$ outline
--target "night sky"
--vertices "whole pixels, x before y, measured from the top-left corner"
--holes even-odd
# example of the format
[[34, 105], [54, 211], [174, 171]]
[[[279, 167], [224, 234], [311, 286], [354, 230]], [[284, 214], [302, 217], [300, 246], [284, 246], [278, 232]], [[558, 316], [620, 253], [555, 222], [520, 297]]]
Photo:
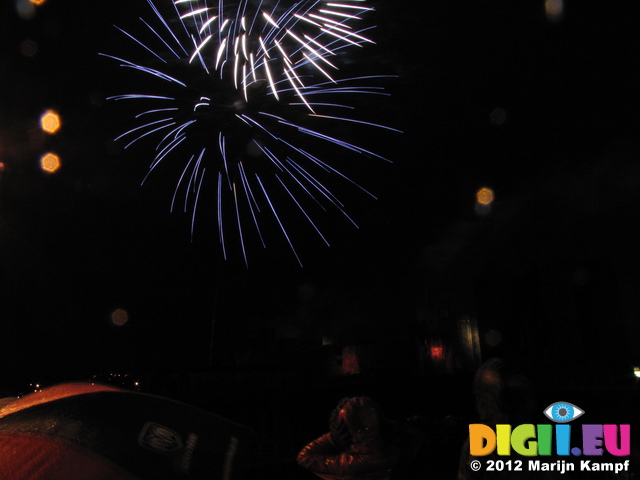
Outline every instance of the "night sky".
[[[562, 18], [549, 18], [543, 1], [375, 1], [376, 44], [357, 53], [348, 69], [397, 76], [384, 84], [391, 97], [356, 101], [366, 115], [405, 132], [361, 136], [369, 147], [394, 162], [369, 161], [353, 175], [377, 195], [377, 200], [347, 189], [348, 210], [360, 229], [333, 213], [319, 219], [331, 243], [331, 248], [301, 228], [296, 245], [304, 265], [300, 268], [278, 229], [270, 226], [268, 247], [250, 250], [248, 268], [237, 254], [223, 261], [213, 212], [203, 207], [192, 238], [189, 215], [168, 212], [176, 178], [160, 169], [141, 186], [152, 156], [144, 146], [127, 149], [113, 139], [133, 124], [124, 107], [104, 98], [128, 91], [126, 71], [98, 54], [131, 48], [114, 24], [133, 31], [152, 13], [144, 0], [100, 2], [49, 0], [24, 19], [10, 0], [0, 6], [0, 296], [0, 375], [26, 381], [39, 374], [65, 379], [111, 369], [142, 371], [157, 368], [200, 368], [229, 361], [244, 346], [267, 332], [302, 337], [341, 330], [394, 336], [394, 330], [432, 314], [468, 314], [476, 316], [481, 330], [500, 328], [505, 343], [523, 336], [545, 346], [528, 345], [530, 354], [567, 339], [566, 366], [577, 370], [594, 352], [618, 352], [612, 363], [632, 370], [640, 313], [640, 260], [635, 232], [640, 221], [640, 58], [639, 7], [636, 1], [565, 1]], [[59, 133], [47, 137], [39, 128], [39, 115], [48, 108], [60, 112], [63, 124]], [[495, 190], [495, 202], [483, 216], [475, 211], [475, 193], [482, 186]], [[39, 157], [52, 150], [62, 158], [62, 168], [53, 175], [40, 171]], [[118, 328], [109, 321], [116, 308], [128, 311], [128, 324]]]

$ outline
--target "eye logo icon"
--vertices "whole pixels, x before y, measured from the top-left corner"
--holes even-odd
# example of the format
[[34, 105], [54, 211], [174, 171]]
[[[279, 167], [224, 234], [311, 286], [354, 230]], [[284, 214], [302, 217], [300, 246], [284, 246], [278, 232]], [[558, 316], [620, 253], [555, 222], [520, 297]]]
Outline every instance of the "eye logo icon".
[[543, 413], [551, 420], [557, 423], [566, 423], [576, 419], [585, 413], [584, 411], [575, 405], [568, 402], [557, 402], [548, 406]]

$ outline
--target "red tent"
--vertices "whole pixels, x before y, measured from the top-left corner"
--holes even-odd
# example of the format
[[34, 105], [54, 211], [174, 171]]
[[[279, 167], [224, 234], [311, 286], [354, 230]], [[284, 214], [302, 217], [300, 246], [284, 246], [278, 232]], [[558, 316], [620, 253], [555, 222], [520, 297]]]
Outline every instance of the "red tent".
[[4, 480], [151, 480], [187, 479], [229, 480], [238, 478], [243, 455], [253, 438], [252, 432], [245, 427], [202, 410], [161, 397], [122, 390], [109, 386], [86, 383], [70, 383], [47, 388], [0, 406], [0, 477]]

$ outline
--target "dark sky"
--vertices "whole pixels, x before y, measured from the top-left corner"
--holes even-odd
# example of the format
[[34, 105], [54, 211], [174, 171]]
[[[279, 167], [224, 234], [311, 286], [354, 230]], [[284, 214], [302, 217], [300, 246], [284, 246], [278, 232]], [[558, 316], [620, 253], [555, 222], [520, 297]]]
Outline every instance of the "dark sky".
[[[128, 28], [151, 14], [145, 1], [93, 2], [49, 0], [29, 19], [18, 17], [13, 1], [6, 1], [0, 9], [0, 160], [4, 165], [0, 178], [0, 363], [9, 370], [31, 372], [44, 368], [67, 372], [110, 368], [146, 368], [159, 365], [199, 366], [208, 362], [211, 325], [215, 318], [216, 341], [227, 345], [269, 326], [305, 329], [310, 318], [351, 319], [370, 329], [369, 319], [384, 316], [412, 320], [429, 300], [454, 308], [459, 275], [477, 276], [490, 269], [498, 289], [537, 264], [566, 264], [575, 270], [594, 263], [635, 285], [639, 263], [633, 233], [637, 229], [639, 192], [640, 34], [637, 27], [640, 9], [635, 1], [565, 1], [563, 17], [552, 22], [545, 13], [545, 1], [376, 1], [377, 44], [353, 57], [353, 72], [376, 70], [398, 77], [385, 85], [392, 96], [362, 104], [365, 113], [405, 132], [363, 137], [394, 163], [370, 162], [355, 175], [379, 196], [377, 201], [349, 193], [349, 211], [361, 227], [357, 230], [336, 214], [321, 220], [333, 245], [328, 249], [313, 235], [302, 236], [297, 245], [305, 267], [300, 268], [276, 228], [267, 249], [250, 251], [249, 269], [238, 256], [222, 261], [213, 217], [202, 213], [192, 241], [188, 216], [167, 212], [175, 180], [160, 172], [140, 187], [151, 158], [144, 148], [125, 150], [112, 140], [132, 124], [119, 106], [103, 98], [126, 90], [124, 71], [98, 53], [129, 48], [113, 24]], [[59, 133], [48, 138], [38, 130], [38, 116], [49, 107], [58, 110], [64, 125]], [[488, 216], [480, 216], [474, 211], [475, 192], [484, 185], [493, 188], [497, 197]], [[63, 168], [50, 176], [39, 170], [38, 157], [49, 149], [62, 155]], [[109, 324], [110, 313], [119, 307], [129, 312], [129, 323], [121, 329]], [[38, 49], [31, 57], [20, 52], [30, 40]], [[638, 314], [632, 305], [626, 307], [631, 317]]]

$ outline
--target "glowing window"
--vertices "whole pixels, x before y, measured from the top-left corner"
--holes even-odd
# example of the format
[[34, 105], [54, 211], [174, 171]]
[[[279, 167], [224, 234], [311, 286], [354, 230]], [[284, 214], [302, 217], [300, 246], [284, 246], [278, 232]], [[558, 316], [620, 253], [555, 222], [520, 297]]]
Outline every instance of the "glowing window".
[[358, 351], [357, 347], [349, 346], [343, 348], [342, 357], [342, 373], [346, 375], [351, 375], [360, 373], [360, 368], [358, 355]]
[[444, 360], [444, 347], [441, 345], [435, 344], [430, 346], [430, 353], [432, 360], [435, 360], [440, 361]]

